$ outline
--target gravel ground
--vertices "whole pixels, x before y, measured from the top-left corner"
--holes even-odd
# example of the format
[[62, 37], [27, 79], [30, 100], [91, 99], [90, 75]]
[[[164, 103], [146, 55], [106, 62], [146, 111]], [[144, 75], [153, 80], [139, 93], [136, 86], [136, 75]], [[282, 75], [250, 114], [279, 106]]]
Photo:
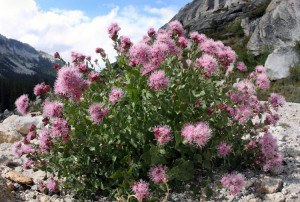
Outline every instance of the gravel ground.
[[[211, 201], [230, 201], [253, 202], [267, 201], [278, 202], [284, 201], [289, 202], [300, 202], [300, 104], [292, 103], [287, 103], [281, 110], [281, 119], [279, 122], [278, 126], [272, 128], [271, 130], [273, 135], [277, 137], [280, 150], [284, 155], [284, 163], [283, 170], [278, 174], [255, 173], [255, 172], [248, 170], [244, 171], [243, 173], [246, 179], [246, 185], [242, 192], [238, 196], [234, 197], [227, 195], [226, 189], [221, 189], [219, 193], [212, 197]], [[5, 178], [8, 172], [14, 170], [19, 172], [28, 177], [33, 178], [33, 183], [30, 185], [23, 185], [7, 180], [6, 181], [15, 198], [10, 201], [19, 201], [60, 202], [64, 201], [67, 202], [76, 201], [71, 195], [61, 196], [56, 195], [50, 196], [38, 192], [36, 182], [45, 177], [45, 172], [29, 170], [24, 171], [21, 165], [22, 159], [15, 158], [11, 153], [11, 143], [4, 143], [0, 145], [0, 175]], [[205, 201], [205, 198], [197, 199], [193, 198], [187, 193], [178, 194], [174, 193], [169, 196], [169, 201]], [[108, 198], [102, 198], [98, 201], [110, 201]]]

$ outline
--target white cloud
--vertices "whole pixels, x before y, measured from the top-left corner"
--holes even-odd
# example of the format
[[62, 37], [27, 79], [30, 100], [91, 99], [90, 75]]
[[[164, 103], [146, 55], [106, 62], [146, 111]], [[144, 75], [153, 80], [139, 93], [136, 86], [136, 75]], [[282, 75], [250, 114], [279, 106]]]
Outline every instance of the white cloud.
[[88, 55], [94, 55], [94, 51], [96, 47], [103, 47], [112, 59], [114, 52], [112, 45], [112, 41], [108, 38], [107, 29], [108, 25], [113, 22], [118, 22], [122, 29], [120, 34], [130, 36], [133, 41], [138, 42], [146, 32], [149, 27], [159, 28], [171, 19], [176, 14], [176, 9], [171, 7], [157, 9], [159, 8], [146, 7], [142, 10], [138, 10], [136, 6], [128, 6], [124, 8], [115, 7], [106, 15], [98, 16], [91, 18], [85, 15], [83, 11], [77, 10], [63, 10], [53, 9], [48, 11], [44, 11], [40, 9], [34, 0], [0, 0], [0, 33], [9, 38], [13, 38], [29, 44], [38, 49], [51, 54], [58, 50], [63, 57], [69, 58], [70, 52], [75, 51]]

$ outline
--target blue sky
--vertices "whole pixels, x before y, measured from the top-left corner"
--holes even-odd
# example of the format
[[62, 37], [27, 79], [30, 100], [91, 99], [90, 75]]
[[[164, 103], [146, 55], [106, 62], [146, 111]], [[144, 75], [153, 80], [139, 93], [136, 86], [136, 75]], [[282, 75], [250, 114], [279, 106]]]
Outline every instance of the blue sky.
[[43, 10], [48, 10], [54, 8], [65, 10], [80, 10], [84, 11], [85, 15], [90, 17], [94, 17], [98, 15], [103, 15], [108, 13], [113, 8], [117, 6], [121, 8], [131, 5], [138, 7], [142, 9], [143, 7], [148, 6], [158, 8], [169, 7], [173, 7], [177, 10], [184, 6], [184, 5], [192, 1], [190, 0], [61, 0], [57, 1], [53, 0], [36, 0], [39, 7]]
[[69, 60], [71, 51], [79, 52], [87, 55], [96, 56], [94, 51], [96, 47], [101, 47], [105, 49], [111, 59], [115, 57], [115, 52], [112, 46], [112, 42], [108, 37], [107, 28], [112, 22], [116, 22], [121, 26], [120, 36], [123, 35], [129, 36], [134, 43], [139, 42], [146, 33], [149, 27], [158, 29], [170, 21], [175, 14], [186, 4], [192, 0], [131, 0], [124, 1], [118, 0], [0, 0], [0, 34], [10, 38], [16, 39], [32, 46], [37, 49], [51, 54], [57, 51], [65, 58]]

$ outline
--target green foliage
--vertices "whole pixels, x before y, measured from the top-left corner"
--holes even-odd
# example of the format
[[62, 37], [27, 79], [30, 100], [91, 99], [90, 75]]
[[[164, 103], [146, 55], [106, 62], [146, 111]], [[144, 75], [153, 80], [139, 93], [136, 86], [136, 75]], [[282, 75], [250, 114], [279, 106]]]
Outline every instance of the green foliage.
[[[66, 143], [55, 139], [49, 154], [39, 153], [34, 156], [38, 161], [47, 162], [40, 167], [58, 177], [62, 182], [62, 188], [67, 191], [75, 193], [80, 199], [91, 198], [97, 194], [115, 196], [129, 195], [131, 187], [139, 178], [149, 181], [152, 192], [159, 193], [162, 188], [149, 180], [149, 170], [153, 167], [161, 164], [167, 166], [167, 184], [177, 191], [184, 191], [185, 183], [189, 183], [198, 192], [204, 191], [209, 198], [212, 194], [212, 190], [206, 183], [204, 187], [199, 186], [194, 180], [196, 173], [206, 173], [203, 177], [207, 183], [211, 178], [213, 169], [218, 168], [221, 172], [240, 169], [253, 164], [254, 152], [245, 149], [245, 144], [250, 141], [244, 137], [262, 129], [264, 124], [255, 125], [250, 119], [242, 123], [226, 110], [228, 106], [237, 111], [236, 107], [244, 103], [234, 103], [230, 98], [229, 93], [239, 93], [234, 85], [236, 81], [236, 75], [227, 71], [228, 65], [222, 64], [224, 58], [216, 59], [218, 69], [209, 76], [202, 67], [196, 67], [196, 61], [203, 55], [195, 41], [190, 47], [181, 49], [181, 55], [169, 54], [164, 59], [159, 68], [165, 72], [169, 80], [169, 85], [165, 89], [154, 90], [149, 87], [149, 75], [141, 75], [140, 66], [134, 67], [129, 65], [130, 58], [126, 55], [118, 54], [116, 64], [112, 66], [107, 58], [103, 58], [106, 68], [100, 72], [101, 82], [92, 82], [84, 93], [80, 102], [51, 94], [47, 99], [61, 101], [63, 105], [63, 117], [71, 127], [70, 138]], [[188, 124], [194, 124], [200, 122], [204, 123], [209, 126], [211, 138], [202, 146], [190, 143], [182, 134], [182, 129]], [[89, 113], [89, 107], [94, 103], [100, 103], [109, 107], [109, 113], [100, 124], [95, 124]], [[154, 132], [154, 127], [165, 125], [171, 128], [172, 141], [159, 145]], [[109, 95], [114, 87], [121, 88], [125, 95], [116, 103], [112, 104], [109, 100]], [[217, 146], [223, 141], [230, 145], [231, 153], [223, 157], [218, 154]], [[194, 66], [188, 65], [187, 59], [192, 61]], [[263, 111], [258, 111], [260, 118]], [[233, 25], [234, 30], [239, 26]], [[115, 47], [119, 46], [115, 40]], [[236, 54], [226, 49], [231, 54]], [[246, 94], [243, 99], [250, 95]], [[173, 37], [175, 41], [179, 38]], [[200, 100], [201, 104], [197, 104]]]

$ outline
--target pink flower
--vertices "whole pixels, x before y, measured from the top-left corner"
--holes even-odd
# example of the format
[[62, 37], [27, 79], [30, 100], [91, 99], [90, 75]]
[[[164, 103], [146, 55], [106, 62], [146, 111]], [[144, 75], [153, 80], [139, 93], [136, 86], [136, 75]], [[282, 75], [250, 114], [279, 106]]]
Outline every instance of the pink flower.
[[152, 181], [156, 184], [162, 184], [167, 182], [167, 179], [168, 177], [166, 173], [167, 167], [162, 165], [158, 165], [156, 166], [151, 168], [149, 172], [149, 175]]
[[142, 201], [147, 198], [148, 198], [150, 194], [149, 191], [149, 187], [148, 183], [144, 182], [146, 181], [140, 180], [136, 182], [132, 185], [132, 190], [135, 194], [135, 195], [138, 200], [138, 201]]
[[190, 33], [190, 39], [194, 41], [195, 43], [199, 43], [200, 44], [207, 40], [207, 38], [204, 34], [200, 34], [197, 32], [194, 32]]
[[68, 124], [66, 120], [60, 118], [56, 118], [52, 125], [52, 135], [56, 137], [59, 137], [61, 134], [62, 139], [64, 142], [68, 141], [69, 137], [70, 126]]
[[261, 73], [257, 75], [256, 84], [257, 84], [259, 88], [264, 90], [269, 88], [270, 84], [270, 82], [266, 74], [265, 73]]
[[175, 34], [179, 36], [183, 36], [185, 35], [185, 31], [181, 23], [177, 20], [173, 21], [168, 24], [168, 26], [167, 30], [171, 37], [174, 33]]
[[31, 132], [36, 130], [36, 126], [34, 124], [31, 124], [28, 126], [28, 130]]
[[58, 72], [58, 76], [55, 82], [54, 89], [55, 94], [69, 98], [79, 101], [83, 92], [88, 86], [87, 82], [83, 80], [82, 76], [75, 68], [67, 67], [62, 67]]
[[78, 69], [78, 70], [80, 73], [84, 73], [88, 72], [88, 66], [84, 64], [79, 64]]
[[255, 68], [255, 72], [259, 74], [262, 73], [266, 73], [266, 70], [264, 66], [258, 65], [260, 66], [256, 66]]
[[197, 124], [191, 125], [192, 124], [185, 125], [181, 132], [181, 135], [190, 143], [195, 143], [198, 147], [203, 148], [211, 137], [211, 130], [208, 125], [204, 122], [198, 122]]
[[271, 93], [269, 98], [268, 100], [272, 107], [277, 111], [279, 107], [282, 107], [285, 103], [286, 102], [284, 97], [275, 93]]
[[125, 36], [122, 36], [121, 39], [121, 48], [120, 50], [122, 54], [123, 52], [123, 54], [127, 52], [132, 45], [132, 43], [129, 37]]
[[54, 117], [62, 117], [63, 111], [63, 104], [59, 102], [48, 102], [44, 103], [43, 109], [43, 113], [45, 116]]
[[108, 115], [109, 111], [108, 107], [104, 107], [101, 103], [96, 103], [92, 104], [89, 108], [89, 112], [93, 122], [96, 124], [98, 124], [102, 123], [102, 122], [104, 118], [104, 117]]
[[120, 100], [123, 96], [123, 91], [121, 89], [117, 88], [113, 88], [110, 94], [109, 95], [109, 101], [113, 104], [114, 104]]
[[236, 85], [237, 90], [242, 93], [249, 94], [251, 95], [255, 93], [254, 86], [252, 82], [246, 79], [243, 80], [238, 82]]
[[33, 153], [31, 154], [35, 153], [35, 149], [33, 149], [30, 145], [24, 144], [21, 146], [21, 153], [24, 154], [28, 154]]
[[222, 185], [228, 189], [229, 189], [231, 195], [237, 195], [243, 187], [245, 183], [243, 175], [242, 175], [238, 173], [231, 173], [233, 174], [224, 175], [220, 181]]
[[207, 72], [209, 76], [210, 75], [215, 72], [217, 71], [218, 64], [215, 58], [214, 59], [211, 55], [205, 54], [200, 57], [202, 58], [196, 59], [196, 63], [198, 67], [204, 67], [206, 74]]
[[194, 134], [195, 126], [190, 124], [186, 125], [185, 125], [181, 132], [181, 135], [190, 143], [192, 143], [194, 138]]
[[179, 37], [178, 40], [179, 47], [180, 46], [184, 48], [188, 47], [188, 43], [187, 39], [183, 37]]
[[237, 67], [238, 70], [242, 72], [248, 71], [247, 70], [247, 66], [242, 62], [238, 62], [236, 67]]
[[54, 56], [55, 59], [60, 58], [60, 55], [57, 51], [56, 53], [55, 51]]
[[15, 102], [15, 106], [16, 106], [18, 111], [23, 115], [26, 115], [28, 111], [29, 105], [29, 99], [28, 95], [24, 94], [25, 95], [21, 95]]
[[151, 74], [148, 81], [150, 88], [154, 90], [161, 90], [165, 88], [169, 85], [169, 79], [166, 77], [165, 72], [160, 70], [161, 71], [156, 71]]
[[230, 153], [231, 149], [231, 146], [222, 141], [222, 143], [221, 141], [217, 147], [217, 151], [219, 156], [224, 157], [229, 153]]
[[22, 154], [22, 149], [21, 151], [22, 143], [20, 142], [15, 142], [12, 146], [12, 151], [13, 155], [19, 158], [20, 158], [20, 157]]
[[271, 135], [267, 133], [260, 139], [260, 141], [259, 142], [264, 162], [263, 169], [266, 171], [280, 169], [282, 165], [282, 155], [279, 153], [277, 144], [277, 140]]
[[44, 129], [40, 132], [39, 137], [39, 141], [40, 139], [39, 146], [40, 150], [44, 153], [49, 153], [52, 146], [51, 133], [51, 131], [47, 129]]
[[31, 168], [34, 163], [35, 162], [31, 159], [28, 159], [23, 165], [23, 169], [27, 170]]
[[50, 91], [50, 86], [45, 84], [44, 82], [40, 84], [37, 84], [34, 88], [34, 93], [36, 96], [40, 96]]
[[100, 54], [102, 58], [105, 58], [106, 56], [105, 50], [102, 48], [97, 48], [96, 47], [95, 52]]
[[161, 144], [168, 143], [170, 140], [171, 142], [172, 137], [170, 133], [171, 131], [170, 127], [165, 125], [163, 126], [156, 126], [153, 131], [154, 131], [154, 135], [156, 140], [157, 140], [158, 144], [163, 145]]
[[159, 32], [157, 36], [157, 40], [156, 43], [162, 43], [167, 45], [168, 49], [168, 53], [177, 54], [181, 51], [180, 50], [177, 46], [174, 40], [167, 34], [163, 32]]
[[195, 124], [194, 134], [193, 141], [198, 147], [203, 148], [211, 137], [211, 130], [208, 125], [204, 122], [199, 122]]
[[155, 36], [156, 32], [154, 28], [150, 27], [148, 30], [148, 32], [147, 32], [149, 37]]
[[54, 193], [58, 192], [59, 191], [58, 187], [58, 183], [57, 180], [52, 179], [54, 178], [49, 178], [47, 181], [47, 182], [46, 186], [49, 191], [49, 192]]
[[92, 82], [97, 82], [99, 80], [100, 76], [98, 72], [93, 72], [89, 74], [88, 77], [89, 81]]
[[118, 33], [121, 29], [117, 23], [112, 23], [108, 28], [109, 37], [114, 40], [118, 37]]
[[147, 44], [143, 43], [139, 43], [132, 46], [129, 51], [130, 58], [134, 60], [136, 64], [143, 64], [147, 62], [148, 62], [148, 57], [150, 48]]
[[153, 71], [158, 69], [160, 67], [155, 64], [151, 62], [148, 63], [144, 64], [141, 69], [142, 76], [143, 75], [145, 75]]
[[35, 137], [36, 139], [36, 135], [37, 135], [35, 131], [31, 131], [26, 135], [26, 139], [28, 142], [34, 139]]
[[163, 43], [155, 42], [151, 48], [150, 51], [151, 57], [152, 57], [150, 65], [151, 64], [153, 64], [157, 69], [161, 64], [166, 58], [169, 52], [169, 48], [167, 44], [165, 43]]

